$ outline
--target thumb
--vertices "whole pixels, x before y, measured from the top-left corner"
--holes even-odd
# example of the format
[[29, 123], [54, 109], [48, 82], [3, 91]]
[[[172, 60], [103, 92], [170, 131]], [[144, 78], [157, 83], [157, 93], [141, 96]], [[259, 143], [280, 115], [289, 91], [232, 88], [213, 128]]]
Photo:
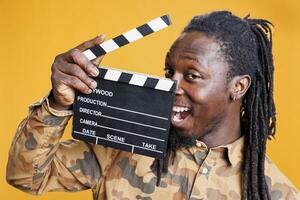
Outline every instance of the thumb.
[[83, 51], [92, 47], [96, 45], [97, 45], [101, 44], [104, 40], [105, 36], [106, 35], [102, 34], [98, 36], [97, 36], [94, 38], [90, 40], [86, 41], [82, 43], [76, 47], [74, 47], [81, 51]]
[[99, 66], [104, 57], [104, 55], [103, 55], [99, 57], [98, 57], [93, 60], [92, 61], [93, 64], [97, 66]]

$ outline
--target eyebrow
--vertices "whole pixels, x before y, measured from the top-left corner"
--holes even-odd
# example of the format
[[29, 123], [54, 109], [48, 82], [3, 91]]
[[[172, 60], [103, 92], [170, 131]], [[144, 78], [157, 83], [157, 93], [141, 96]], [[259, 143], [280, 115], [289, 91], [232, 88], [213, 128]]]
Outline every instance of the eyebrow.
[[179, 58], [187, 60], [191, 60], [196, 62], [199, 63], [200, 63], [198, 58], [196, 57], [194, 57], [186, 55], [180, 55]]
[[[180, 55], [179, 58], [182, 59], [190, 60], [194, 61], [198, 63], [200, 63], [198, 58], [196, 57], [191, 56], [187, 55]], [[169, 60], [170, 60], [170, 53], [172, 52], [168, 51], [166, 55], [166, 61]]]

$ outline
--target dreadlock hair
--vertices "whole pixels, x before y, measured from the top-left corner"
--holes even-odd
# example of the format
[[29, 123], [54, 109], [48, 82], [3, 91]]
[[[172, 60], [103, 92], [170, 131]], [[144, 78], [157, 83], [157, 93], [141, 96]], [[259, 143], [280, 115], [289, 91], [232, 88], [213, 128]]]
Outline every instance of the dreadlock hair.
[[[182, 32], [186, 33], [195, 31], [202, 32], [208, 36], [214, 38], [221, 48], [221, 53], [230, 67], [228, 74], [228, 80], [238, 75], [249, 75], [251, 78], [251, 84], [247, 92], [243, 98], [240, 111], [241, 128], [241, 132], [244, 137], [244, 148], [242, 188], [242, 199], [253, 200], [263, 200], [270, 199], [270, 195], [266, 181], [264, 171], [266, 148], [267, 139], [271, 139], [275, 135], [276, 127], [275, 106], [273, 96], [273, 79], [274, 69], [272, 51], [272, 35], [271, 28], [272, 24], [268, 21], [263, 19], [252, 19], [247, 16], [243, 19], [234, 15], [228, 11], [216, 11], [205, 15], [195, 16]], [[163, 170], [158, 170], [159, 178], [161, 173], [166, 171], [168, 160], [157, 165]], [[175, 152], [174, 148], [171, 147], [171, 152]], [[167, 160], [169, 159], [170, 153], [168, 153]]]

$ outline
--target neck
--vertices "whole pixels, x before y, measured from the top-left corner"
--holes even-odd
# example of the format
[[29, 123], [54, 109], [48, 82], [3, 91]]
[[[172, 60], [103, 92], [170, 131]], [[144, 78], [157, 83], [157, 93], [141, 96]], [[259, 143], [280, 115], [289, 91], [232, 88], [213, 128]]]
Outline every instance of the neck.
[[215, 127], [210, 133], [204, 135], [197, 139], [205, 143], [209, 149], [217, 146], [229, 144], [233, 142], [238, 139], [241, 135], [240, 118], [240, 106], [235, 103], [236, 104], [231, 106], [233, 107], [229, 113], [228, 111], [227, 115], [222, 122]]

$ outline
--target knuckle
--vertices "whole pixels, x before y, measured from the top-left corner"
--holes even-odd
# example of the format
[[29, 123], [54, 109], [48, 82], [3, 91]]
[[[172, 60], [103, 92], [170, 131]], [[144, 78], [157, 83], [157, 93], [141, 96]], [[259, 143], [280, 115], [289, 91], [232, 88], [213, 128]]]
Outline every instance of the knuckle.
[[78, 76], [82, 81], [86, 82], [87, 78], [88, 78], [86, 74], [81, 70], [78, 74]]
[[78, 67], [74, 67], [73, 69], [72, 67], [73, 73], [76, 77], [82, 77], [82, 70]]
[[87, 45], [88, 44], [87, 41], [84, 41], [81, 45], [85, 48]]
[[60, 84], [56, 81], [58, 79], [52, 78], [51, 77], [51, 81], [52, 87], [53, 89], [57, 89], [58, 86], [56, 86]]
[[74, 57], [75, 55], [75, 51], [76, 50], [72, 49], [69, 54], [70, 54], [71, 57]]
[[77, 79], [75, 80], [74, 81], [74, 87], [75, 87], [81, 91], [85, 93], [87, 93], [89, 91], [89, 87], [86, 87], [88, 86], [84, 84], [81, 80]]
[[84, 93], [89, 93], [90, 90], [89, 87], [85, 86], [87, 85], [81, 84], [79, 87], [80, 90]]
[[73, 58], [77, 56], [78, 54], [78, 52], [79, 50], [75, 48], [76, 49], [72, 49], [70, 53], [70, 54]]
[[85, 82], [86, 82], [87, 77], [85, 73], [82, 71], [81, 70], [78, 74], [78, 78]]
[[91, 63], [90, 62], [85, 65], [85, 70], [89, 72], [89, 73], [93, 72], [93, 68], [96, 67]]
[[54, 62], [51, 66], [51, 72], [53, 73], [56, 67]]
[[79, 85], [79, 81], [78, 78], [74, 77], [73, 79], [72, 77], [69, 81], [70, 84], [74, 86], [78, 86]]
[[54, 61], [51, 67], [52, 70], [56, 70], [54, 69], [58, 68], [58, 63], [60, 63], [56, 60], [57, 61]]
[[51, 78], [52, 83], [55, 83], [59, 81], [59, 75], [58, 77], [57, 73], [52, 73]]
[[60, 63], [64, 58], [65, 54], [63, 53], [61, 54], [56, 55], [54, 59], [54, 63]]
[[63, 59], [63, 55], [58, 56], [60, 57], [55, 58], [55, 59], [51, 67], [51, 70], [52, 72], [58, 69], [63, 67], [64, 65], [63, 66], [64, 60]]
[[89, 69], [88, 64], [84, 64], [83, 66], [83, 70], [87, 72], [89, 72]]
[[52, 79], [56, 78], [57, 74], [56, 70], [54, 68], [51, 74], [51, 79]]
[[55, 56], [54, 61], [55, 61], [59, 60], [62, 56], [62, 54], [59, 54]]
[[54, 83], [55, 82], [55, 78], [53, 74], [52, 73], [50, 80], [51, 78], [51, 82]]
[[80, 54], [82, 52], [77, 48], [75, 48], [74, 51], [76, 55]]
[[70, 70], [72, 73], [73, 74], [75, 75], [79, 73], [78, 71], [79, 71], [78, 67], [79, 68], [76, 64], [75, 66], [73, 65]]
[[75, 55], [73, 57], [74, 61], [79, 64], [82, 65], [86, 64], [85, 63], [85, 59], [81, 54], [81, 52], [79, 52], [75, 53]]
[[51, 67], [51, 70], [53, 70], [58, 67], [59, 59], [60, 58], [55, 58], [55, 59]]

